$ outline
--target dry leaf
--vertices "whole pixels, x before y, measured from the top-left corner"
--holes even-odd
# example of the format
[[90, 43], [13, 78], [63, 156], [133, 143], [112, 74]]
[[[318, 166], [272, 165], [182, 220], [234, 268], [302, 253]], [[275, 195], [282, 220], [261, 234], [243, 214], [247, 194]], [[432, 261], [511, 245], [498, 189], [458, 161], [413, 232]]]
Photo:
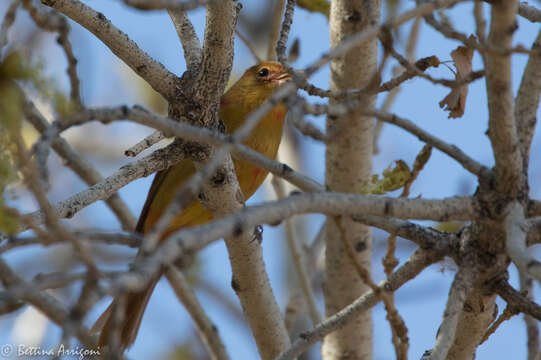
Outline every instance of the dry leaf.
[[[450, 112], [448, 118], [456, 118], [460, 117], [464, 114], [466, 99], [468, 92], [468, 84], [464, 84], [460, 86], [453, 88], [449, 94], [441, 101], [439, 103], [440, 108]], [[456, 76], [456, 80], [462, 79], [468, 76], [472, 71], [472, 65], [473, 49], [466, 47], [460, 46], [450, 53], [457, 70]], [[474, 36], [472, 35], [470, 39]]]

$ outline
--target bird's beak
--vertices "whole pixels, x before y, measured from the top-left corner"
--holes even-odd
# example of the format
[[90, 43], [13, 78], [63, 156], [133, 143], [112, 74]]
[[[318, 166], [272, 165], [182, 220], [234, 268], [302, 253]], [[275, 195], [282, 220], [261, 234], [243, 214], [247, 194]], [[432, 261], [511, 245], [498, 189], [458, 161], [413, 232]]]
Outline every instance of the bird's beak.
[[286, 82], [291, 80], [292, 78], [290, 74], [286, 72], [282, 72], [284, 73], [280, 73], [272, 80], [275, 81], [280, 85], [284, 84]]

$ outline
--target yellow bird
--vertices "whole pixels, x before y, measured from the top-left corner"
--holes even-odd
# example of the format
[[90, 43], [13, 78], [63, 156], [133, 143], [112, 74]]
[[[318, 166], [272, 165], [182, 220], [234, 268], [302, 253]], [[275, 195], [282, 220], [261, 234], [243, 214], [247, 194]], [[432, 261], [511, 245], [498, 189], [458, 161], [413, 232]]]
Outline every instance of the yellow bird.
[[[227, 133], [232, 133], [242, 125], [248, 115], [268, 100], [276, 88], [291, 78], [278, 62], [263, 62], [248, 69], [243, 75], [222, 97], [219, 116], [226, 126]], [[135, 231], [144, 234], [152, 228], [169, 204], [178, 188], [197, 171], [191, 160], [184, 160], [168, 169], [158, 172], [154, 179], [136, 227]], [[287, 109], [281, 102], [265, 115], [244, 143], [256, 151], [270, 158], [275, 158], [281, 139], [284, 121]], [[129, 294], [126, 301], [126, 311], [121, 328], [120, 346], [124, 350], [134, 343], [147, 304], [160, 275], [151, 281], [147, 288], [139, 292]], [[199, 225], [212, 219], [212, 214], [196, 199], [173, 219], [162, 239], [182, 228]], [[251, 197], [264, 181], [267, 171], [245, 162], [233, 160], [237, 177], [245, 199]], [[93, 325], [92, 332], [100, 331], [99, 346], [107, 346], [112, 325], [112, 310], [115, 303], [114, 301]]]

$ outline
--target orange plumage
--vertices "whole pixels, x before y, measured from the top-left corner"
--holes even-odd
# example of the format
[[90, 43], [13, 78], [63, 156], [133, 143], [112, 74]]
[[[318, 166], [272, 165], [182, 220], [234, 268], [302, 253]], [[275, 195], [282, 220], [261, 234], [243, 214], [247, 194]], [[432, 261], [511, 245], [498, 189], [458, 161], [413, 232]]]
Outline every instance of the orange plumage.
[[[273, 62], [263, 62], [248, 69], [243, 75], [222, 97], [219, 116], [226, 126], [227, 133], [232, 133], [241, 126], [248, 115], [268, 100], [276, 88], [290, 77], [280, 64]], [[191, 176], [195, 173], [195, 168], [191, 160], [184, 160], [168, 169], [157, 173], [151, 187], [135, 230], [145, 235], [158, 220], [171, 201], [177, 189]], [[246, 145], [268, 157], [275, 158], [281, 139], [284, 121], [287, 109], [283, 104], [278, 104], [267, 114], [262, 119], [244, 143]], [[127, 295], [126, 312], [121, 329], [121, 347], [124, 349], [132, 345], [135, 340], [146, 305], [155, 286], [160, 277], [156, 277], [143, 291]], [[264, 181], [267, 171], [248, 163], [233, 159], [238, 180], [245, 199], [251, 197]], [[199, 225], [212, 219], [212, 214], [196, 199], [192, 204], [188, 206], [172, 221], [162, 239], [181, 228]], [[101, 330], [99, 344], [106, 347], [112, 325], [111, 317], [114, 301], [95, 323], [92, 331]]]

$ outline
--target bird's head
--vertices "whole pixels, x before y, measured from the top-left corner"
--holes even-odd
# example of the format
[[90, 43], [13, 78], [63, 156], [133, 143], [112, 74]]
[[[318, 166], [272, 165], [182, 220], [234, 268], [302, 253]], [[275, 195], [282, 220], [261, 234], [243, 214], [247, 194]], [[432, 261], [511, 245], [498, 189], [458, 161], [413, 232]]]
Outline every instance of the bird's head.
[[263, 62], [259, 64], [254, 66], [247, 70], [245, 76], [251, 77], [254, 82], [260, 86], [264, 86], [269, 87], [273, 89], [281, 85], [287, 81], [291, 80], [291, 75], [287, 71], [283, 69], [282, 65], [276, 62]]
[[230, 90], [234, 92], [238, 91], [243, 93], [256, 95], [261, 98], [268, 98], [276, 88], [288, 81], [291, 80], [291, 76], [287, 71], [283, 69], [282, 65], [276, 62], [266, 61], [268, 62], [262, 62], [248, 69]]

